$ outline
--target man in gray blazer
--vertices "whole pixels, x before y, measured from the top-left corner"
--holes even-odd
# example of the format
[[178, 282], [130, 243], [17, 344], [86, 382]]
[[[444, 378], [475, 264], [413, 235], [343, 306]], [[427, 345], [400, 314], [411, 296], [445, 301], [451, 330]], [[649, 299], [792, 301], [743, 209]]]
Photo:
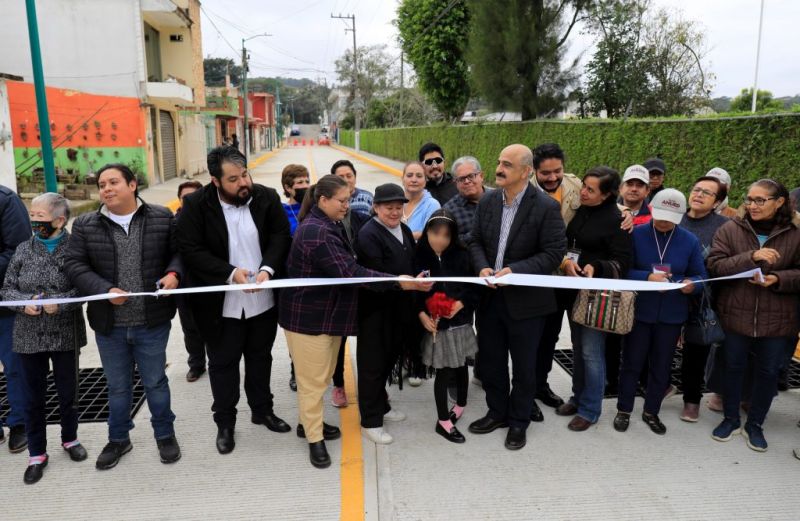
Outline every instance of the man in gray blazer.
[[[480, 354], [478, 362], [489, 410], [486, 416], [472, 423], [468, 429], [475, 434], [489, 433], [498, 428], [510, 427], [504, 445], [510, 450], [522, 449], [526, 442], [526, 433], [534, 401], [536, 353], [543, 329], [545, 316], [556, 310], [554, 291], [549, 288], [510, 286], [497, 286], [488, 291], [476, 315]], [[530, 149], [519, 143], [504, 148], [499, 157], [495, 176], [498, 189], [484, 196], [479, 203], [473, 226], [470, 250], [475, 268], [481, 277], [498, 276], [514, 273], [549, 275], [557, 268], [566, 253], [565, 227], [558, 203], [530, 183], [530, 177], [533, 170], [533, 157]], [[509, 353], [512, 361], [513, 388], [509, 380], [508, 369]]]

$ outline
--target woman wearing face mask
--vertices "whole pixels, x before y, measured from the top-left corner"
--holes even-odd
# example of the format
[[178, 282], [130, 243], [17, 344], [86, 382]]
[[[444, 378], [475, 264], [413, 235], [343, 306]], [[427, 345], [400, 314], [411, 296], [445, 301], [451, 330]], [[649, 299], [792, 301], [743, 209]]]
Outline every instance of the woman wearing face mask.
[[[73, 461], [84, 461], [88, 454], [77, 438], [78, 416], [75, 400], [77, 383], [76, 377], [79, 347], [86, 345], [86, 334], [81, 304], [48, 304], [41, 306], [25, 306], [14, 309], [18, 312], [13, 331], [13, 348], [19, 355], [27, 402], [26, 413], [26, 431], [30, 458], [24, 476], [24, 483], [33, 484], [40, 480], [49, 460], [46, 448], [46, 416], [45, 411], [48, 369], [51, 361], [59, 400], [62, 447]], [[64, 228], [69, 218], [69, 205], [62, 195], [46, 192], [32, 200], [30, 215], [34, 236], [19, 246], [11, 260], [5, 278], [2, 294], [4, 300], [24, 300], [46, 298], [65, 298], [79, 296], [62, 269], [65, 252], [70, 235]]]
[[[734, 434], [743, 433], [748, 446], [753, 450], [761, 452], [768, 450], [762, 427], [776, 391], [779, 371], [798, 329], [797, 293], [800, 288], [800, 220], [793, 210], [788, 191], [782, 184], [770, 179], [763, 179], [751, 184], [744, 202], [744, 213], [721, 227], [715, 236], [708, 258], [709, 270], [714, 277], [726, 276], [761, 267], [763, 280], [733, 280], [719, 283], [717, 301], [721, 323], [726, 335], [723, 345], [725, 353], [725, 371], [723, 397], [724, 419], [713, 432], [712, 438], [718, 441], [729, 441]], [[749, 351], [754, 353], [755, 371], [751, 402], [746, 424], [741, 428], [739, 411], [744, 373]]]
[[414, 239], [418, 241], [421, 236], [423, 228], [432, 213], [440, 208], [440, 204], [425, 188], [426, 184], [425, 167], [421, 162], [409, 162], [404, 166], [402, 180], [404, 193], [407, 200], [403, 207], [402, 222], [411, 229]]

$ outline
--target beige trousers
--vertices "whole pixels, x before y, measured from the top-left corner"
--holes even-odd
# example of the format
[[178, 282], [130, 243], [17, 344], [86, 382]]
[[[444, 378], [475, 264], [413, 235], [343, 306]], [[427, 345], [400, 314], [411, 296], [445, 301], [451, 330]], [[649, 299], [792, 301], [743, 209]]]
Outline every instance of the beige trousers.
[[299, 416], [305, 431], [307, 442], [312, 443], [323, 440], [323, 396], [330, 382], [335, 369], [338, 352], [341, 342], [341, 336], [318, 335], [308, 335], [285, 330], [288, 347], [295, 369]]

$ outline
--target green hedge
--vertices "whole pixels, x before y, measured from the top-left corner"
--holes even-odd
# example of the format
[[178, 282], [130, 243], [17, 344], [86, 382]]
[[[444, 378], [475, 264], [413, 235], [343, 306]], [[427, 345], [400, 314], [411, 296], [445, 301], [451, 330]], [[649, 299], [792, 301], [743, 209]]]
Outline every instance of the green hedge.
[[[686, 192], [696, 178], [715, 166], [725, 168], [733, 178], [732, 202], [737, 203], [743, 198], [745, 188], [753, 181], [765, 177], [771, 177], [784, 183], [790, 189], [800, 186], [800, 114], [775, 115], [731, 118], [643, 120], [548, 121], [363, 130], [360, 138], [362, 150], [401, 161], [416, 159], [419, 147], [428, 140], [438, 143], [444, 150], [449, 164], [460, 155], [476, 155], [485, 171], [488, 182], [493, 183], [495, 166], [500, 149], [509, 144], [522, 143], [532, 147], [543, 142], [556, 142], [566, 151], [566, 170], [580, 175], [590, 167], [602, 164], [612, 166], [621, 172], [629, 165], [642, 162], [648, 157], [655, 155], [662, 157], [667, 165], [666, 184]], [[340, 131], [341, 144], [352, 147], [355, 143], [353, 131]]]

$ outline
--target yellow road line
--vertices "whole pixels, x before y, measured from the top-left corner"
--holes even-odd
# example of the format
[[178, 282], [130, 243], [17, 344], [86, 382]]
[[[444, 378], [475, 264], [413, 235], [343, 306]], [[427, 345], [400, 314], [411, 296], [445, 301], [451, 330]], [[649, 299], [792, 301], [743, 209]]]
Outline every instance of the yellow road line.
[[348, 340], [345, 344], [345, 359], [344, 370], [345, 390], [348, 397], [348, 407], [340, 408], [340, 422], [342, 434], [340, 479], [341, 495], [341, 512], [340, 519], [345, 521], [358, 520], [363, 520], [365, 515], [364, 498], [364, 465], [358, 403], [354, 374]]
[[347, 154], [361, 161], [369, 164], [397, 177], [402, 177], [402, 171], [379, 162], [375, 160], [357, 153], [348, 149], [332, 144], [331, 147]]
[[310, 147], [307, 147], [307, 154], [309, 166], [310, 178], [310, 183], [312, 184], [316, 183], [317, 179], [317, 173], [315, 165]]
[[[248, 163], [248, 168], [254, 168], [258, 166], [270, 158], [276, 155], [281, 149], [275, 149], [267, 153]], [[176, 198], [166, 203], [164, 206], [170, 209], [174, 214], [180, 206], [180, 200]]]

